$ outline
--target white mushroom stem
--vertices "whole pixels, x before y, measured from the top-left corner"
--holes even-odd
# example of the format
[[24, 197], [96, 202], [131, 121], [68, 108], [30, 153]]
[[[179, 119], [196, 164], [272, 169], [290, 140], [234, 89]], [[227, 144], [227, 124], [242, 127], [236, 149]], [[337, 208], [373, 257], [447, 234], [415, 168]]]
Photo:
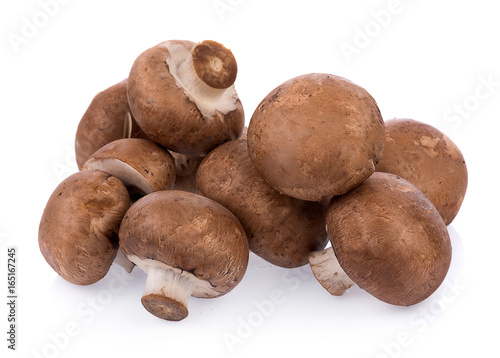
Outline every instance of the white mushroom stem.
[[178, 44], [174, 45], [166, 44], [165, 46], [168, 48], [170, 55], [167, 59], [171, 75], [175, 78], [177, 87], [182, 88], [191, 101], [195, 103], [203, 116], [209, 118], [213, 117], [217, 111], [226, 114], [236, 109], [236, 104], [238, 97], [234, 86], [230, 86], [229, 88], [221, 89], [214, 88], [208, 85], [197, 75], [190, 52], [183, 46]]
[[331, 294], [337, 296], [341, 296], [351, 287], [355, 284], [347, 275], [340, 265], [332, 247], [329, 247], [321, 251], [310, 252], [309, 263], [313, 273], [319, 283]]
[[115, 263], [124, 269], [128, 273], [132, 272], [132, 271], [135, 266], [135, 264], [130, 261], [123, 253], [121, 249], [119, 247], [117, 255], [115, 258], [114, 263]]
[[143, 296], [154, 295], [164, 296], [181, 304], [187, 311], [188, 302], [197, 283], [189, 276], [180, 274], [172, 269], [158, 266], [149, 266], [147, 272], [147, 278]]

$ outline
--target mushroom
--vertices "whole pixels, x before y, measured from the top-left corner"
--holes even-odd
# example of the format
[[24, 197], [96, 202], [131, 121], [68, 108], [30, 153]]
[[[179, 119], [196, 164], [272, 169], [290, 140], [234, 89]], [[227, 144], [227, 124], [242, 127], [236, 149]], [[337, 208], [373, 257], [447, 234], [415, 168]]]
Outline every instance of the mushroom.
[[129, 207], [129, 195], [125, 186], [121, 181], [105, 172], [93, 170], [78, 172], [65, 179], [54, 191], [50, 197], [43, 213], [39, 228], [39, 246], [42, 254], [49, 265], [63, 278], [72, 283], [80, 285], [87, 285], [95, 283], [105, 276], [117, 254], [118, 246], [118, 229], [123, 216]]
[[246, 136], [242, 138], [222, 144], [207, 155], [198, 168], [196, 183], [201, 194], [214, 200], [226, 207], [238, 218], [247, 233], [250, 250], [267, 261], [277, 266], [289, 268], [297, 267], [308, 264], [309, 252], [324, 249], [328, 239], [325, 231], [324, 208], [320, 203], [300, 200], [281, 194], [270, 186], [262, 177], [251, 162], [248, 152]]
[[[134, 138], [128, 138], [114, 141], [97, 150], [87, 161], [81, 170], [100, 170], [108, 173], [121, 180], [126, 186], [133, 202], [143, 196], [153, 192], [172, 188], [173, 187], [176, 176], [174, 159], [170, 153], [154, 143], [146, 139]], [[133, 269], [135, 265], [129, 261], [119, 248], [115, 263], [130, 273]]]
[[248, 264], [249, 251], [245, 232], [236, 217], [221, 205], [203, 196], [188, 192], [171, 190], [154, 192], [140, 199], [131, 206], [123, 219], [119, 233], [121, 249], [128, 259], [141, 268], [147, 275], [145, 290], [141, 301], [146, 310], [159, 318], [176, 321], [184, 319], [188, 314], [187, 304], [190, 296], [212, 298], [226, 294], [234, 288], [242, 279]]
[[[452, 253], [452, 249], [446, 225], [437, 210], [427, 197], [408, 181], [395, 175], [387, 173], [375, 173], [360, 185], [344, 195], [332, 198], [326, 216], [327, 231], [332, 245], [328, 252], [311, 255], [310, 263], [316, 277], [324, 287], [333, 294], [341, 294], [354, 283], [375, 297], [389, 304], [408, 306], [421, 302], [430, 296], [442, 283], [449, 269]], [[337, 267], [335, 258], [339, 259]]]
[[103, 146], [115, 140], [123, 138], [145, 138], [145, 135], [139, 127], [132, 116], [129, 108], [127, 96], [127, 80], [124, 80], [119, 83], [112, 86], [96, 95], [80, 121], [77, 130], [75, 140], [75, 154], [78, 167], [80, 171], [84, 164], [93, 153]]
[[377, 171], [391, 173], [402, 177], [409, 181], [427, 196], [437, 209], [448, 226], [458, 213], [467, 190], [468, 176], [466, 164], [463, 156], [458, 147], [442, 132], [430, 125], [410, 119], [394, 119], [386, 122], [386, 143], [383, 155], [376, 167]]
[[83, 166], [83, 170], [90, 169], [95, 169], [107, 172], [118, 178], [128, 187], [131, 194], [137, 193], [142, 196], [157, 191], [171, 189], [174, 184], [175, 178], [175, 165], [174, 160], [171, 154], [156, 144], [146, 139], [133, 138], [115, 140], [101, 148], [92, 155]]
[[135, 119], [144, 132], [155, 142], [172, 151], [193, 156], [203, 156], [217, 146], [229, 140], [239, 137], [244, 125], [244, 115], [243, 108], [233, 84], [236, 78], [237, 68], [236, 62], [231, 51], [215, 41], [204, 41], [198, 44], [190, 41], [174, 41], [164, 42], [145, 51], [136, 59], [130, 71], [128, 87], [129, 104]]
[[250, 156], [257, 169], [268, 183], [281, 193], [303, 200], [320, 201], [324, 196], [340, 195], [359, 185], [375, 171], [375, 166], [382, 154], [384, 143], [384, 124], [377, 103], [366, 90], [344, 78], [326, 74], [313, 73], [292, 78], [271, 91], [260, 103], [253, 114], [248, 129], [248, 145]]

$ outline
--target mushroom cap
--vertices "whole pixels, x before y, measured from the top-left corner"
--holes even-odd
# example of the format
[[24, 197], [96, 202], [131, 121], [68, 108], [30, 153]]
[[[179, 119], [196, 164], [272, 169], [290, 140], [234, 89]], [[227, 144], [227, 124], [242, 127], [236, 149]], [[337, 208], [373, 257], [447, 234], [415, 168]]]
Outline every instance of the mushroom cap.
[[[208, 282], [211, 288], [204, 297], [217, 297], [230, 291], [241, 281], [247, 268], [249, 252], [247, 239], [243, 228], [234, 215], [221, 205], [203, 196], [188, 192], [170, 190], [155, 192], [140, 199], [129, 208], [120, 227], [120, 248], [129, 259], [140, 266], [138, 260], [149, 260], [194, 275], [197, 279]], [[195, 295], [203, 297], [203, 291]]]
[[98, 169], [109, 173], [121, 180], [128, 187], [133, 187], [137, 188], [144, 194], [148, 194], [155, 191], [171, 189], [175, 180], [175, 165], [174, 160], [171, 154], [156, 144], [147, 139], [133, 138], [120, 139], [107, 144], [94, 153], [84, 165], [82, 169]]
[[251, 158], [256, 167], [270, 185], [280, 192], [299, 199], [319, 201], [323, 196], [343, 194], [358, 185], [375, 171], [375, 166], [382, 154], [384, 143], [384, 124], [378, 106], [370, 94], [363, 88], [341, 77], [325, 74], [312, 73], [293, 78], [283, 83], [268, 94], [258, 106], [251, 119], [248, 130], [248, 145]]
[[[136, 59], [130, 71], [128, 87], [128, 96], [131, 110], [140, 127], [155, 142], [168, 149], [176, 152], [193, 156], [203, 156], [217, 146], [229, 140], [239, 138], [244, 125], [244, 114], [242, 105], [235, 92], [234, 85], [230, 87], [232, 95], [231, 109], [215, 108], [212, 115], [203, 115], [197, 105], [188, 96], [183, 88], [179, 87], [176, 80], [171, 73], [172, 67], [182, 64], [184, 57], [189, 56], [190, 51], [195, 48], [196, 43], [189, 41], [174, 40], [164, 42], [145, 51]], [[172, 51], [182, 54], [172, 60]]]
[[76, 134], [75, 141], [75, 152], [77, 164], [80, 170], [91, 155], [101, 147], [115, 140], [127, 137], [138, 138], [145, 138], [146, 137], [131, 115], [128, 103], [127, 94], [127, 79], [120, 82], [99, 93], [95, 96], [79, 123]]
[[118, 247], [117, 239], [119, 226], [123, 216], [129, 207], [129, 195], [125, 186], [121, 181], [107, 173], [100, 171], [82, 171], [71, 175], [58, 185], [49, 199], [42, 216], [39, 228], [39, 246], [42, 254], [49, 265], [63, 278], [72, 283], [80, 285], [87, 285], [97, 282], [106, 275], [117, 253]]
[[290, 268], [297, 267], [307, 264], [310, 252], [323, 249], [328, 241], [324, 218], [325, 212], [324, 208], [320, 203], [300, 200], [279, 193], [266, 182], [255, 168], [248, 154], [246, 136], [239, 139], [228, 142], [218, 147], [209, 153], [202, 162], [198, 170], [196, 180], [198, 189], [201, 194], [218, 202], [230, 210], [239, 220], [247, 233], [250, 250], [269, 262], [278, 266]]
[[343, 196], [332, 198], [326, 215], [327, 230], [331, 243], [340, 265], [352, 281], [377, 298], [390, 304], [408, 306], [421, 302], [432, 294], [442, 283], [449, 269], [452, 253], [450, 240], [445, 223], [432, 203], [413, 185], [404, 179], [390, 173], [374, 173], [370, 178]]
[[458, 147], [442, 132], [430, 125], [410, 119], [394, 119], [386, 121], [386, 137], [384, 153], [376, 167], [377, 171], [391, 173], [402, 177], [409, 181], [425, 194], [438, 210], [447, 225], [451, 223], [458, 213], [466, 193], [468, 182], [468, 173], [464, 158]]

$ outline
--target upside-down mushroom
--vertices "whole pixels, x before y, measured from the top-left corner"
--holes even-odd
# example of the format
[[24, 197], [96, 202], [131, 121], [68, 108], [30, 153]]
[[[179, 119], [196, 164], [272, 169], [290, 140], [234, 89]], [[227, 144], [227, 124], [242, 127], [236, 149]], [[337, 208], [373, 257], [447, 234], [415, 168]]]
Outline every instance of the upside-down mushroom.
[[203, 156], [218, 145], [240, 136], [244, 125], [244, 111], [234, 87], [237, 70], [237, 64], [232, 52], [217, 42], [208, 40], [197, 44], [190, 41], [171, 40], [161, 43], [143, 52], [135, 61], [129, 74], [128, 97], [131, 110], [138, 124], [151, 140], [172, 151], [192, 156]]

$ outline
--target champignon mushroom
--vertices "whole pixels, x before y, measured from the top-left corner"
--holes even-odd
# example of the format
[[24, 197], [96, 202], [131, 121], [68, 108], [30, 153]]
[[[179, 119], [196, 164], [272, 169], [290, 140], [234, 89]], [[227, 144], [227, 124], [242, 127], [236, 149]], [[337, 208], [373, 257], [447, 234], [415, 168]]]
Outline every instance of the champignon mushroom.
[[303, 200], [320, 201], [323, 197], [343, 194], [358, 185], [375, 171], [375, 166], [382, 154], [384, 142], [384, 124], [378, 106], [370, 94], [363, 88], [343, 78], [326, 74], [313, 73], [296, 77], [285, 82], [269, 93], [258, 106], [251, 119], [248, 130], [248, 144], [250, 156], [256, 167], [268, 183], [281, 193]]
[[[322, 285], [334, 294], [340, 294], [354, 283], [375, 297], [387, 303], [405, 306], [416, 304], [428, 298], [442, 283], [449, 269], [452, 253], [451, 243], [445, 223], [434, 206], [425, 195], [409, 182], [395, 175], [387, 173], [374, 173], [371, 177], [354, 189], [344, 195], [332, 198], [326, 216], [327, 230], [332, 246], [324, 250], [334, 250], [329, 255], [331, 259], [310, 261], [315, 275]], [[335, 256], [338, 260], [339, 266], [335, 267]], [[343, 275], [342, 270], [347, 274], [348, 280]], [[318, 275], [326, 269], [325, 275]], [[314, 267], [318, 262], [324, 267], [318, 266]]]
[[241, 280], [247, 268], [249, 251], [245, 232], [236, 217], [221, 205], [203, 196], [188, 192], [172, 190], [155, 192], [140, 199], [129, 208], [120, 227], [120, 247], [127, 258], [148, 274], [144, 293], [141, 301], [146, 310], [160, 318], [168, 320], [183, 320], [188, 314], [187, 305], [190, 296], [210, 298], [221, 296], [232, 290]]
[[131, 110], [140, 127], [155, 142], [172, 151], [193, 156], [203, 156], [217, 146], [229, 140], [239, 137], [244, 125], [244, 111], [233, 84], [236, 78], [237, 66], [231, 51], [215, 41], [205, 41], [199, 44], [189, 41], [166, 41], [143, 52], [135, 61], [131, 69], [128, 86], [128, 96]]
[[128, 103], [127, 94], [127, 79], [97, 94], [92, 101], [79, 123], [76, 134], [75, 141], [75, 154], [78, 167], [80, 171], [84, 164], [93, 153], [103, 146], [115, 140], [123, 138], [144, 138], [146, 137], [135, 121], [131, 114]]
[[59, 184], [50, 197], [43, 213], [39, 228], [39, 246], [42, 254], [49, 265], [63, 278], [72, 283], [80, 285], [88, 285], [96, 282], [105, 276], [117, 254], [118, 246], [118, 229], [124, 214], [129, 207], [129, 195], [125, 186], [121, 181], [107, 173], [100, 171], [82, 171], [72, 175]]
[[175, 178], [175, 165], [174, 160], [171, 154], [156, 144], [146, 139], [133, 138], [115, 140], [101, 148], [92, 155], [83, 166], [83, 170], [94, 169], [100, 170], [111, 174], [119, 179], [128, 187], [132, 195], [138, 191], [139, 195], [145, 195], [157, 191], [171, 189], [174, 184]]
[[248, 237], [250, 250], [272, 264], [282, 267], [290, 268], [302, 266], [308, 263], [309, 253], [324, 248], [328, 240], [325, 229], [324, 214], [324, 208], [320, 203], [300, 200], [279, 193], [266, 182], [255, 168], [250, 159], [248, 152], [246, 137], [228, 142], [216, 148], [207, 155], [198, 168], [196, 183], [201, 194], [218, 202], [230, 210], [239, 220], [243, 226]]
[[386, 143], [383, 155], [376, 167], [377, 171], [391, 173], [402, 177], [409, 181], [427, 196], [437, 209], [448, 226], [458, 213], [466, 193], [468, 181], [467, 167], [462, 153], [452, 140], [433, 126], [417, 121], [409, 119], [394, 119], [386, 122]]

